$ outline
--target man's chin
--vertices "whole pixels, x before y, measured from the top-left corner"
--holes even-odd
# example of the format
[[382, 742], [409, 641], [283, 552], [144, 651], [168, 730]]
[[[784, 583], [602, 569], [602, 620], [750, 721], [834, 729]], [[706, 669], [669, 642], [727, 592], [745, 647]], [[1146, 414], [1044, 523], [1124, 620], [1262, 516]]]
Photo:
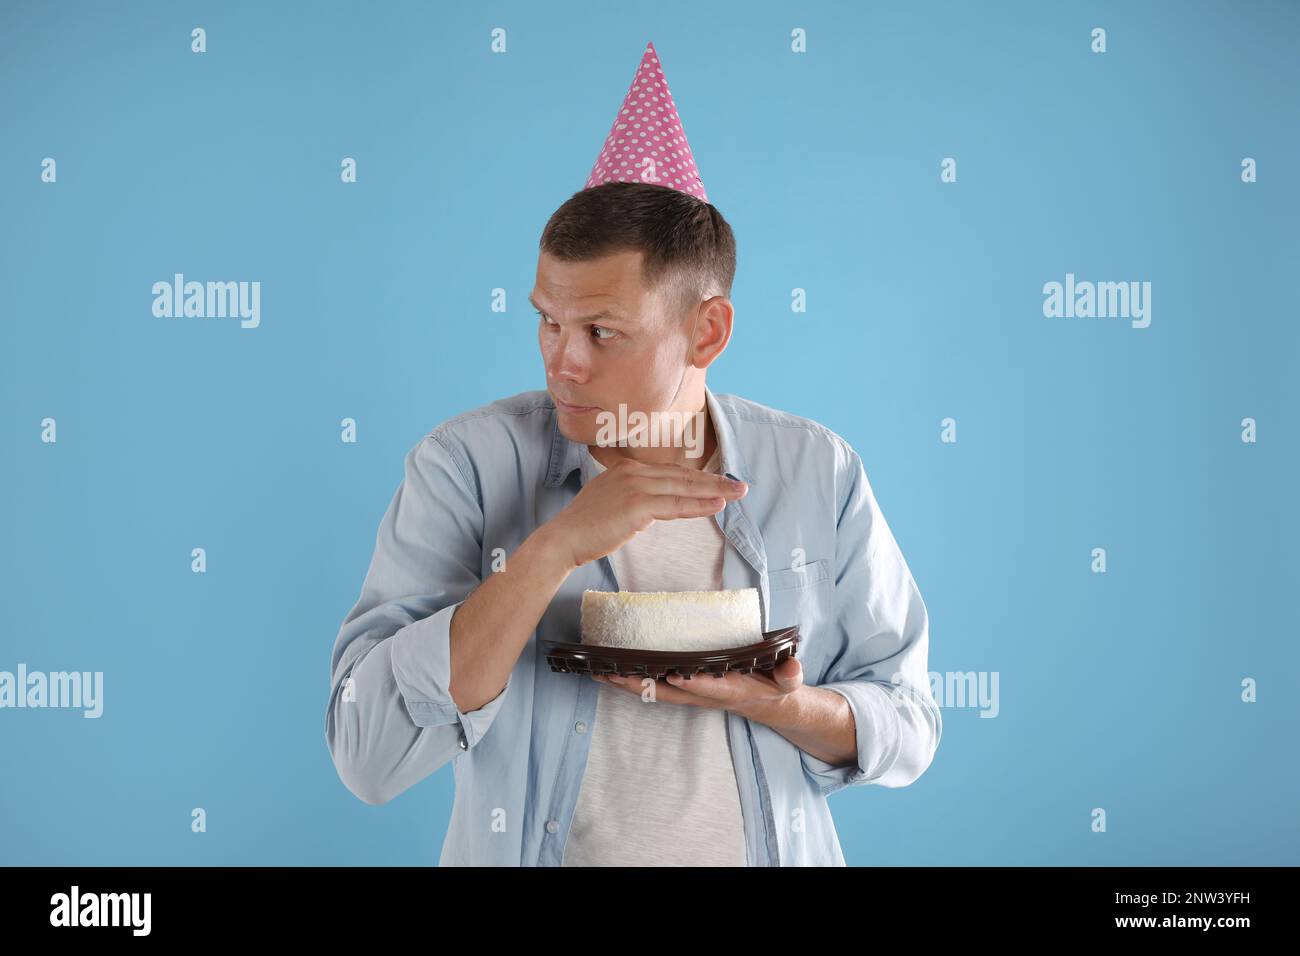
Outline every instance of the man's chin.
[[558, 419], [559, 430], [564, 437], [572, 441], [590, 445], [595, 443], [595, 428], [588, 424], [574, 420], [575, 416], [565, 415], [560, 415]]

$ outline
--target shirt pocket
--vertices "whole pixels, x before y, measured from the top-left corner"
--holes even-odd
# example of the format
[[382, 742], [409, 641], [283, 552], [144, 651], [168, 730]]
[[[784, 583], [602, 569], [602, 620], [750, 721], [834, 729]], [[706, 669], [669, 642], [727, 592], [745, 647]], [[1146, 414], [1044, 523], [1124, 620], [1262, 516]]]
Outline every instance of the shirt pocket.
[[796, 655], [802, 662], [806, 678], [810, 683], [824, 659], [825, 630], [834, 590], [826, 558], [806, 562], [802, 566], [768, 570], [769, 611], [767, 631], [772, 631], [798, 624], [800, 629], [800, 639]]

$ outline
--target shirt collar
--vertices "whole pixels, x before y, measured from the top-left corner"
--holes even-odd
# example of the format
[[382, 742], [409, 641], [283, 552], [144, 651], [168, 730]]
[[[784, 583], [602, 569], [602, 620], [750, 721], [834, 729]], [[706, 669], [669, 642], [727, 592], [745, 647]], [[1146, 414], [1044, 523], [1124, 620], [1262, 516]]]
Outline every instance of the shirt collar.
[[[722, 404], [706, 383], [704, 387], [709, 415], [720, 451], [720, 472], [742, 480], [749, 484], [753, 483], [737, 441], [729, 418], [723, 410]], [[557, 412], [548, 391], [546, 401], [550, 411], [549, 431], [551, 436], [551, 451], [545, 485], [550, 488], [562, 485], [571, 473], [581, 467], [585, 444], [568, 439], [559, 428]]]

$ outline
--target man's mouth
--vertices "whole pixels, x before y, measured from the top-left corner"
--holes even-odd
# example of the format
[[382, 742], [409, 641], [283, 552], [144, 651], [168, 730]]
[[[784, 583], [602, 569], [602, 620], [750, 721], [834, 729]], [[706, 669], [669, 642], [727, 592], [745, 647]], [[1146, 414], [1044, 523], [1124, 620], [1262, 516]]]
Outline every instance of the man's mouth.
[[587, 406], [575, 405], [564, 402], [557, 398], [555, 400], [558, 410], [571, 414], [578, 414], [595, 410], [596, 406]]

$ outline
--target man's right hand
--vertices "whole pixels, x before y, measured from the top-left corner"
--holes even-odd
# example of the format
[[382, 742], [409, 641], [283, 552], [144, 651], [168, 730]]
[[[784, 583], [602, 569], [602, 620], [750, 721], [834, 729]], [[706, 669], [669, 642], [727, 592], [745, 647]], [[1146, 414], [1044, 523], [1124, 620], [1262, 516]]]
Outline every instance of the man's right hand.
[[652, 464], [624, 458], [588, 482], [569, 505], [543, 526], [552, 543], [576, 568], [617, 550], [638, 533], [650, 527], [655, 521], [710, 516], [723, 509], [727, 501], [740, 499], [748, 490], [742, 482], [738, 487], [724, 476], [673, 464]]

